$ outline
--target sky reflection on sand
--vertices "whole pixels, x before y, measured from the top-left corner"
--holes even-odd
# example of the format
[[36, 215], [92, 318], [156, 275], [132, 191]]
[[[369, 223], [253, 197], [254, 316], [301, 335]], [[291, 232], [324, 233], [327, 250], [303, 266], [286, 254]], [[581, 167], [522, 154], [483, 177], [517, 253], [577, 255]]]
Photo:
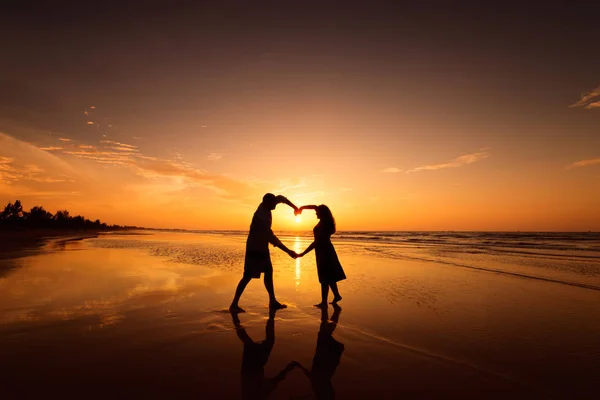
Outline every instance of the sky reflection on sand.
[[[59, 250], [18, 259], [0, 261], [16, 266], [0, 280], [0, 349], [12, 388], [24, 379], [61, 386], [47, 381], [70, 365], [78, 365], [77, 379], [88, 383], [101, 378], [108, 390], [124, 383], [118, 376], [126, 366], [136, 369], [128, 383], [141, 392], [159, 393], [169, 385], [198, 395], [201, 386], [211, 394], [239, 396], [239, 366], [241, 350], [227, 307], [242, 269], [243, 241], [218, 235], [156, 234], [147, 236], [111, 237], [63, 243]], [[465, 397], [494, 390], [498, 397], [510, 395], [537, 395], [574, 393], [591, 386], [599, 368], [597, 364], [600, 311], [597, 291], [417, 261], [391, 259], [358, 251], [356, 246], [337, 246], [349, 279], [340, 284], [343, 311], [334, 337], [346, 347], [332, 381], [340, 399], [355, 394], [388, 396], [394, 393], [439, 395], [457, 390]], [[294, 359], [308, 368], [312, 363], [321, 313], [311, 306], [320, 295], [312, 253], [295, 261], [276, 249], [273, 253], [276, 292], [280, 300], [289, 303], [290, 309], [279, 311], [275, 318], [276, 343], [265, 368], [266, 376], [273, 376]], [[248, 312], [239, 316], [242, 324], [254, 341], [264, 337], [267, 298], [262, 281], [252, 280], [240, 303]], [[310, 393], [310, 387], [300, 371], [292, 371], [278, 387], [274, 398]], [[287, 244], [300, 253], [310, 242], [310, 237], [292, 237]], [[57, 367], [57, 359], [66, 365]]]

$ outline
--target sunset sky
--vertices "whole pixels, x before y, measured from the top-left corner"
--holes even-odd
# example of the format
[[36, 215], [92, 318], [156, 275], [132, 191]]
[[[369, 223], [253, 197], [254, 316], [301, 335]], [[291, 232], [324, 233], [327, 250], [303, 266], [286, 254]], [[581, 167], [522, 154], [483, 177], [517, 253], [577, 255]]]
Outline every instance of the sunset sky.
[[[332, 209], [340, 230], [600, 230], [600, 52], [599, 7], [548, 2], [544, 5], [491, 7], [487, 1], [481, 6], [440, 6], [432, 1], [413, 4], [367, 2], [359, 9], [341, 1], [333, 7], [311, 2], [226, 2], [229, 6], [168, 7], [169, 2], [121, 2], [117, 9], [98, 3], [62, 8], [41, 5], [27, 9], [16, 1], [0, 17], [0, 203], [21, 199], [26, 209], [39, 204], [53, 212], [60, 208], [111, 223], [170, 228], [209, 229], [248, 229], [252, 214], [265, 192], [283, 194], [298, 205], [325, 203]], [[309, 229], [315, 224], [314, 214], [307, 213], [297, 224], [290, 209], [280, 205], [274, 214], [274, 229]]]

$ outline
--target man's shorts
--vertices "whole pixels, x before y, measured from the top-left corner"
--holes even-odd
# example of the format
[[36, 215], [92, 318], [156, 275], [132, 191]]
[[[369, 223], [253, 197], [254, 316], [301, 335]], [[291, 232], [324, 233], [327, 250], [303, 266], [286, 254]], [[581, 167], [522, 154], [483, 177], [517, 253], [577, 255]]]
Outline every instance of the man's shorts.
[[273, 269], [269, 253], [265, 253], [256, 251], [246, 251], [245, 257], [244, 270], [244, 277], [249, 278], [260, 278], [261, 273], [272, 273]]

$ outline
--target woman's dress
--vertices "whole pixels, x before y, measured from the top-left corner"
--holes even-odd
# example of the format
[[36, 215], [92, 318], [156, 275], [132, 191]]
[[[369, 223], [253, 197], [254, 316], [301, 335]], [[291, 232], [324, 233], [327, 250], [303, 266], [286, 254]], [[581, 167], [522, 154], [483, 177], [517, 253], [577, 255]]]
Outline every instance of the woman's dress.
[[331, 241], [331, 236], [334, 232], [332, 228], [326, 227], [320, 223], [315, 226], [313, 230], [315, 245], [316, 262], [319, 280], [320, 283], [334, 283], [346, 279], [346, 276], [337, 255], [334, 247]]

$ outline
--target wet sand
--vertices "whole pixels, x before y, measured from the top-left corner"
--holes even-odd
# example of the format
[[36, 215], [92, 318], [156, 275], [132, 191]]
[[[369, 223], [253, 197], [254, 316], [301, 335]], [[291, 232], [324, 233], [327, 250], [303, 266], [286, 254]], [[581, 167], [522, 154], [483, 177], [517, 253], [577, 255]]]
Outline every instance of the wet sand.
[[[0, 265], [8, 272], [0, 277], [0, 383], [4, 399], [54, 395], [65, 397], [162, 398], [238, 398], [256, 391], [273, 389], [269, 399], [310, 398], [317, 392], [338, 398], [508, 398], [530, 398], [581, 397], [594, 390], [600, 371], [600, 291], [566, 284], [468, 268], [454, 268], [442, 263], [418, 259], [416, 250], [405, 249], [406, 259], [389, 258], [380, 252], [365, 252], [366, 243], [335, 244], [349, 279], [339, 285], [343, 300], [337, 323], [322, 323], [322, 313], [311, 305], [320, 299], [313, 254], [296, 261], [273, 249], [276, 290], [279, 300], [290, 305], [270, 318], [263, 281], [252, 280], [240, 303], [248, 312], [238, 315], [240, 326], [226, 309], [242, 272], [244, 236], [210, 235], [155, 232], [149, 235], [117, 236], [48, 243], [43, 253], [1, 260]], [[289, 247], [302, 251], [309, 242], [308, 238], [287, 238]], [[290, 369], [277, 386], [272, 379], [289, 365]], [[330, 306], [326, 317], [334, 319], [334, 309]], [[253, 346], [266, 339], [266, 346]]]

